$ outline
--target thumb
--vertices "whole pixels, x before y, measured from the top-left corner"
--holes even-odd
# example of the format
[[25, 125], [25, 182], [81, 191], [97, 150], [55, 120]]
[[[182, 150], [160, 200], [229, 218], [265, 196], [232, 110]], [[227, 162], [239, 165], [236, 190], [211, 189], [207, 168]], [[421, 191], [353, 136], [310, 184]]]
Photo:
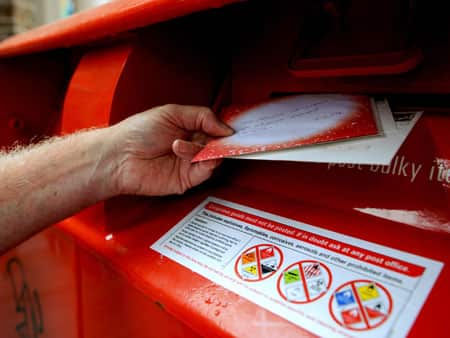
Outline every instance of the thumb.
[[217, 117], [209, 108], [200, 106], [194, 106], [172, 105], [173, 104], [163, 107], [171, 116], [178, 126], [189, 131], [201, 131], [211, 136], [231, 136], [234, 132], [231, 128], [217, 118]]

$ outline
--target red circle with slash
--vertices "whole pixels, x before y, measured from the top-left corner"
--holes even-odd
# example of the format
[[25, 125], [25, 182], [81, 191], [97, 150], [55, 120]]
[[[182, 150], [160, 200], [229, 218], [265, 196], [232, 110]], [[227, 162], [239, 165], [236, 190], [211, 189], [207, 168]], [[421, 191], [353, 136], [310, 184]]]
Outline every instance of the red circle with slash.
[[283, 253], [277, 246], [270, 244], [259, 244], [246, 249], [238, 258], [235, 263], [235, 274], [241, 279], [247, 282], [255, 282], [264, 280], [275, 274], [281, 266], [283, 262]]
[[378, 283], [370, 280], [354, 280], [341, 285], [335, 290], [329, 301], [329, 311], [334, 321], [340, 325], [350, 330], [359, 331], [367, 331], [378, 327], [386, 322], [392, 312], [393, 304], [392, 298], [389, 292], [385, 287]]
[[331, 286], [332, 280], [332, 275], [330, 270], [324, 263], [313, 260], [303, 260], [292, 264], [285, 269], [278, 278], [277, 287], [278, 292], [283, 299], [291, 303], [300, 304], [304, 304], [313, 302], [324, 296]]

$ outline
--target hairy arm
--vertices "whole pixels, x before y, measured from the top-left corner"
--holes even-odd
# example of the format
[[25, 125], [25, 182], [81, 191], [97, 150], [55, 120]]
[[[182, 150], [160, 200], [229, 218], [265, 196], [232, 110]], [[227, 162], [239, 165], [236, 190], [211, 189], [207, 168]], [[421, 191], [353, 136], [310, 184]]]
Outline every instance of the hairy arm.
[[219, 162], [211, 161], [194, 164], [189, 162], [202, 147], [192, 141], [192, 137], [197, 131], [212, 136], [226, 136], [233, 132], [220, 122], [208, 108], [189, 106], [167, 105], [139, 114], [111, 127], [82, 132], [61, 138], [52, 139], [41, 144], [6, 154], [0, 155], [0, 254], [48, 226], [57, 222], [95, 203], [119, 194], [162, 195], [181, 193], [207, 179]]
[[33, 147], [2, 156], [0, 162], [0, 253], [16, 245], [29, 236], [58, 221], [90, 205], [114, 195], [114, 187], [107, 179], [113, 177], [116, 168], [111, 147], [105, 140], [110, 137], [108, 129], [99, 129], [80, 133], [63, 138], [54, 139]]

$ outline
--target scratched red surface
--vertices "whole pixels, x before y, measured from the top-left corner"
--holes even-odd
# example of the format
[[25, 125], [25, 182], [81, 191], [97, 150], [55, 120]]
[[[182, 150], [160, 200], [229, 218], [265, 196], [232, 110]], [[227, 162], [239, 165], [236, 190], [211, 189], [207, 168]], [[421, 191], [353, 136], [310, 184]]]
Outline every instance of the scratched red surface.
[[[369, 97], [358, 95], [352, 96], [342, 96], [333, 97], [331, 102], [336, 102], [336, 111], [342, 109], [341, 103], [350, 104], [353, 111], [344, 111], [345, 116], [337, 120], [330, 128], [318, 128], [317, 133], [305, 137], [300, 135], [306, 130], [299, 125], [298, 132], [294, 131], [289, 139], [282, 142], [270, 142], [269, 140], [249, 145], [240, 143], [239, 133], [243, 128], [239, 118], [250, 112], [256, 116], [258, 107], [264, 108], [265, 104], [275, 104], [274, 108], [276, 109], [278, 104], [282, 104], [286, 101], [282, 99], [262, 103], [255, 105], [232, 105], [224, 109], [220, 114], [223, 121], [224, 121], [237, 131], [235, 136], [217, 139], [210, 141], [202, 151], [194, 158], [193, 162], [244, 154], [267, 151], [271, 151], [321, 143], [337, 141], [355, 137], [374, 135], [378, 134], [377, 126]], [[285, 129], [276, 129], [275, 127], [269, 132], [282, 134], [285, 133]], [[297, 96], [298, 104], [302, 104], [304, 98], [308, 98], [308, 96]], [[285, 124], [297, 122], [292, 120], [286, 120]], [[276, 115], [278, 112], [274, 110], [273, 114]]]

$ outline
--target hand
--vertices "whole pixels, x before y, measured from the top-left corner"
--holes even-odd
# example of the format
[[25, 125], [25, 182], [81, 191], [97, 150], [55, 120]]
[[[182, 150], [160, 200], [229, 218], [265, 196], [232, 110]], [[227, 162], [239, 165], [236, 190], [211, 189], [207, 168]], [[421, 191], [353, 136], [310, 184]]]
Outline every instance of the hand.
[[194, 141], [194, 138], [199, 135], [216, 137], [232, 135], [233, 131], [219, 120], [209, 108], [203, 107], [174, 105], [170, 104], [152, 109], [129, 118], [112, 127], [116, 131], [114, 139], [114, 146], [117, 156], [116, 183], [119, 194], [157, 195], [180, 194], [208, 179], [216, 167], [221, 163], [218, 159], [191, 164], [191, 160], [195, 155], [204, 146]]

